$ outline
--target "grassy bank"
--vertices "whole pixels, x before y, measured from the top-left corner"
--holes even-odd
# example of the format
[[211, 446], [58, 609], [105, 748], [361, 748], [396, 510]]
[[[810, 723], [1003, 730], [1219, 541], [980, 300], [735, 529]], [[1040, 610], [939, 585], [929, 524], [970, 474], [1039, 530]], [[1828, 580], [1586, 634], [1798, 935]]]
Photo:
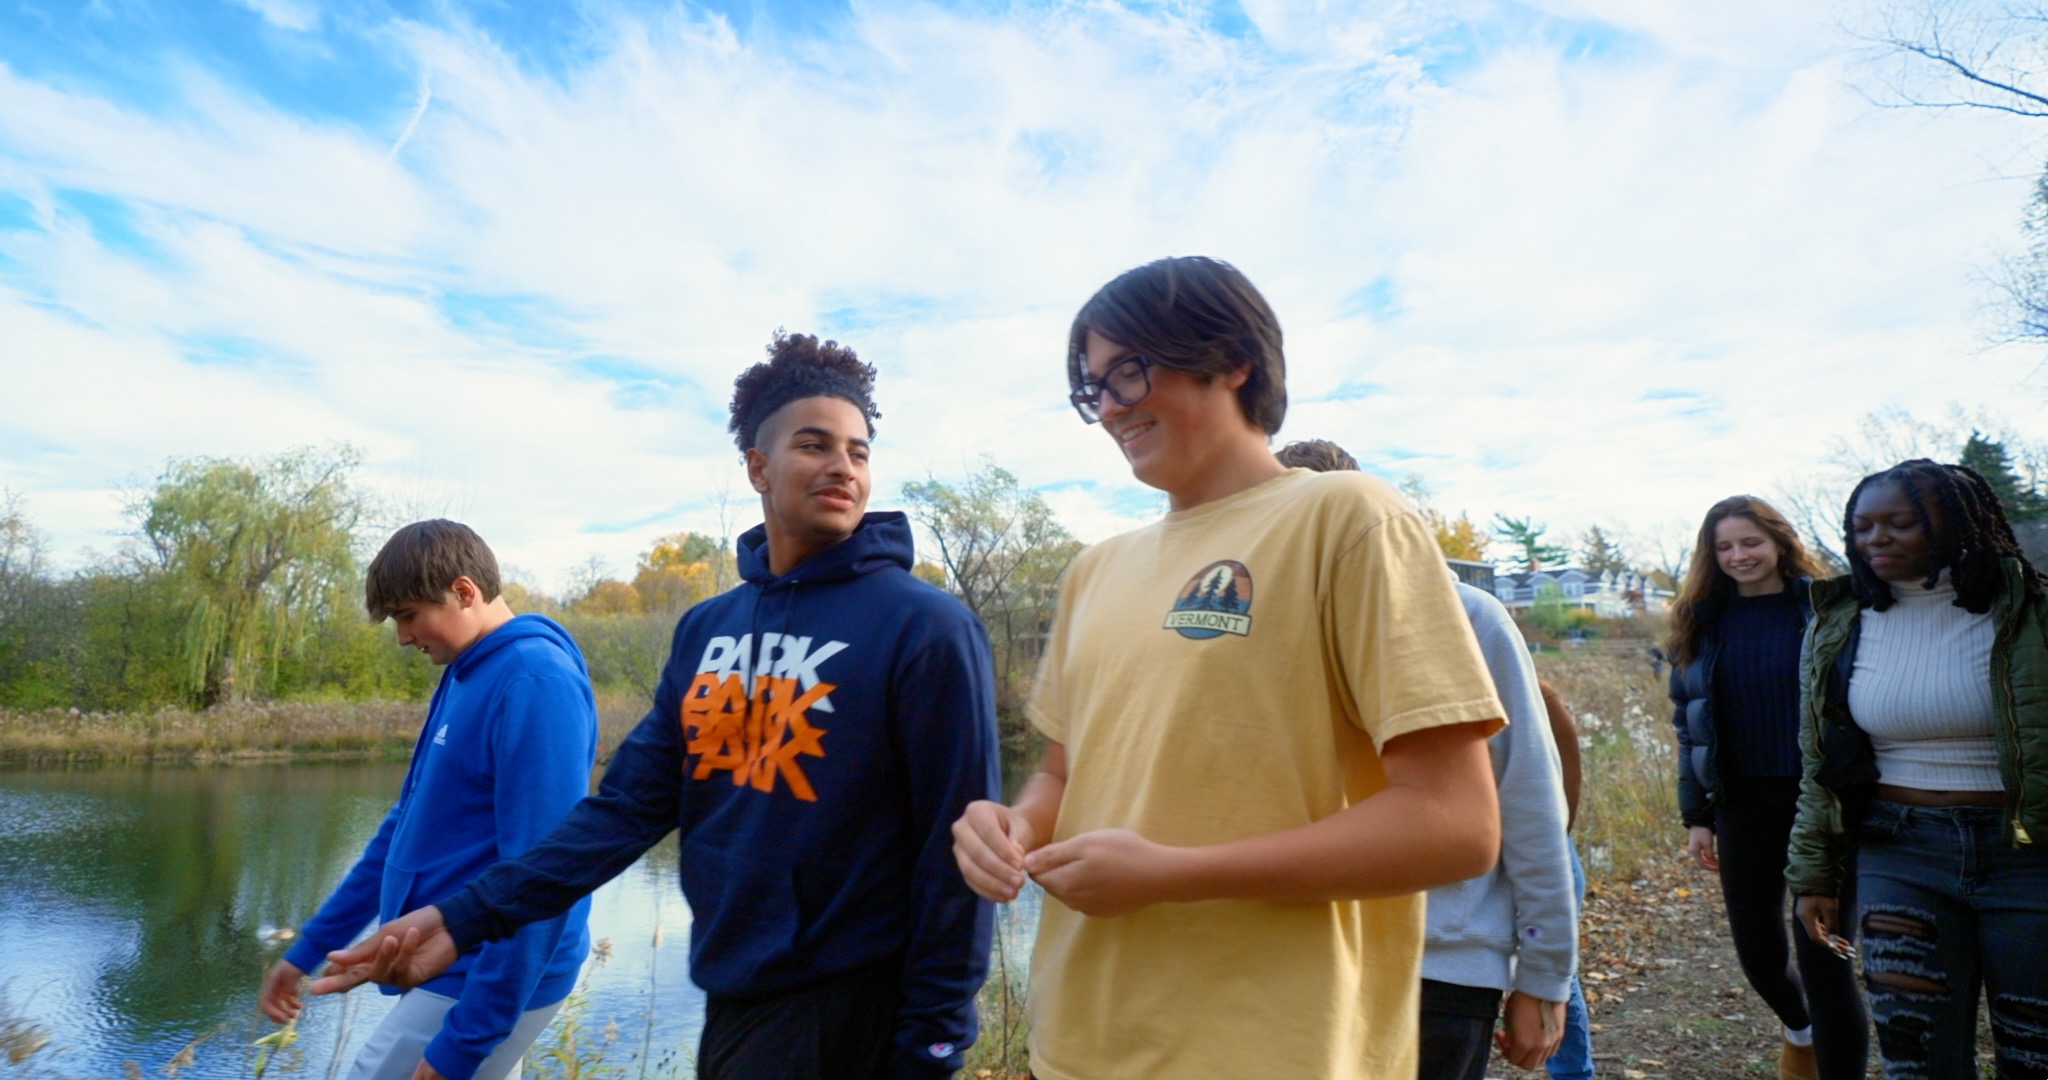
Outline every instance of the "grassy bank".
[[1590, 878], [1631, 880], [1648, 861], [1668, 856], [1683, 845], [1675, 794], [1676, 749], [1665, 682], [1640, 655], [1591, 655], [1544, 653], [1537, 656], [1538, 673], [1557, 690], [1578, 719], [1582, 756], [1582, 794], [1575, 839]]
[[[141, 764], [229, 762], [238, 760], [359, 758], [404, 760], [411, 752], [427, 707], [425, 702], [274, 702], [237, 704], [209, 710], [164, 709], [139, 713], [82, 713], [74, 710], [0, 711], [0, 766], [39, 768]], [[645, 699], [634, 693], [599, 694], [600, 757], [604, 759], [646, 711]]]

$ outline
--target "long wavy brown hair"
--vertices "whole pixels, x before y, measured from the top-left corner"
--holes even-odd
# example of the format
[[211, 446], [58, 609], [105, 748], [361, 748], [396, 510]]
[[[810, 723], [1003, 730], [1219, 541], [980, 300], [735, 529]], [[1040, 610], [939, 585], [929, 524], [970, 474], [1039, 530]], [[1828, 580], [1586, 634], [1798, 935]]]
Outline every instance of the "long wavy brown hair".
[[1672, 605], [1666, 649], [1673, 664], [1681, 666], [1696, 657], [1701, 636], [1718, 618], [1729, 597], [1736, 593], [1736, 584], [1719, 567], [1715, 551], [1717, 526], [1731, 515], [1747, 518], [1765, 532], [1779, 548], [1778, 573], [1788, 582], [1801, 577], [1817, 577], [1823, 572], [1787, 519], [1774, 507], [1756, 496], [1735, 495], [1724, 499], [1711, 506], [1697, 534], [1683, 583]]

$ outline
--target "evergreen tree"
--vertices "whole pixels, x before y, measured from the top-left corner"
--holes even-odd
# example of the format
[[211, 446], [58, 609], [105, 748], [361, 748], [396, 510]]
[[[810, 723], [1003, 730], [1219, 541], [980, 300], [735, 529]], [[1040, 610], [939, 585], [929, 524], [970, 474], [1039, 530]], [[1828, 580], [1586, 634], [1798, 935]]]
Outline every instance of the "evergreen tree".
[[2048, 498], [2021, 480], [2012, 467], [2009, 453], [2001, 441], [1988, 438], [1978, 431], [1973, 430], [1962, 451], [1960, 463], [1983, 475], [1997, 494], [2011, 520], [2015, 522], [2037, 520], [2048, 516]]

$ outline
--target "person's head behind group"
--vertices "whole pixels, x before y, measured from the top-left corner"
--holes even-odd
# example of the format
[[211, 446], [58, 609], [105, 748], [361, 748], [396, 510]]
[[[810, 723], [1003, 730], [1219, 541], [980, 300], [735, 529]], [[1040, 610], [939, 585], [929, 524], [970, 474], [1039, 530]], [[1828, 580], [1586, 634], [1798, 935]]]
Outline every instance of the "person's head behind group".
[[1306, 468], [1317, 472], [1362, 471], [1358, 461], [1338, 444], [1325, 439], [1310, 439], [1291, 443], [1276, 453], [1276, 457], [1282, 465], [1291, 468]]
[[2038, 595], [2043, 591], [2043, 576], [2025, 557], [1996, 492], [1982, 475], [1968, 467], [1919, 457], [1862, 478], [1848, 498], [1843, 525], [1852, 590], [1861, 604], [1883, 612], [1894, 602], [1893, 584], [1935, 585], [1945, 570], [1956, 590], [1956, 604], [1976, 614], [1987, 613], [2004, 583], [2003, 560], [2017, 559], [2026, 589]]

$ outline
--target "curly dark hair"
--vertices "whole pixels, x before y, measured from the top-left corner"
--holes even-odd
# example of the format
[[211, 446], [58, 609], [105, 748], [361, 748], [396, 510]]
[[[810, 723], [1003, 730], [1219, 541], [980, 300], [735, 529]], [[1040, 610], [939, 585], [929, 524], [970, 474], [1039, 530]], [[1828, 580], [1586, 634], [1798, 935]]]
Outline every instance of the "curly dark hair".
[[[1895, 601], [1889, 584], [1875, 574], [1853, 542], [1855, 507], [1862, 493], [1873, 484], [1896, 484], [1912, 506], [1920, 524], [1933, 543], [1928, 587], [1936, 583], [1940, 570], [1948, 568], [1957, 593], [1955, 605], [1976, 614], [1988, 613], [2004, 582], [2002, 564], [2007, 557], [2018, 561], [2026, 590], [2037, 597], [2044, 592], [2044, 576], [2025, 558], [1996, 492], [1982, 475], [1966, 466], [1922, 458], [1905, 461], [1887, 470], [1864, 477], [1850, 494], [1843, 523], [1852, 589], [1860, 604], [1883, 612]], [[1935, 530], [1928, 509], [1930, 498], [1940, 507], [1944, 526]]]
[[759, 427], [766, 418], [791, 401], [809, 397], [828, 396], [843, 399], [860, 410], [866, 419], [869, 439], [874, 437], [874, 422], [881, 414], [871, 399], [876, 368], [860, 361], [853, 349], [806, 334], [788, 334], [779, 328], [767, 349], [769, 360], [752, 365], [735, 380], [728, 428], [742, 453], [755, 447]]

